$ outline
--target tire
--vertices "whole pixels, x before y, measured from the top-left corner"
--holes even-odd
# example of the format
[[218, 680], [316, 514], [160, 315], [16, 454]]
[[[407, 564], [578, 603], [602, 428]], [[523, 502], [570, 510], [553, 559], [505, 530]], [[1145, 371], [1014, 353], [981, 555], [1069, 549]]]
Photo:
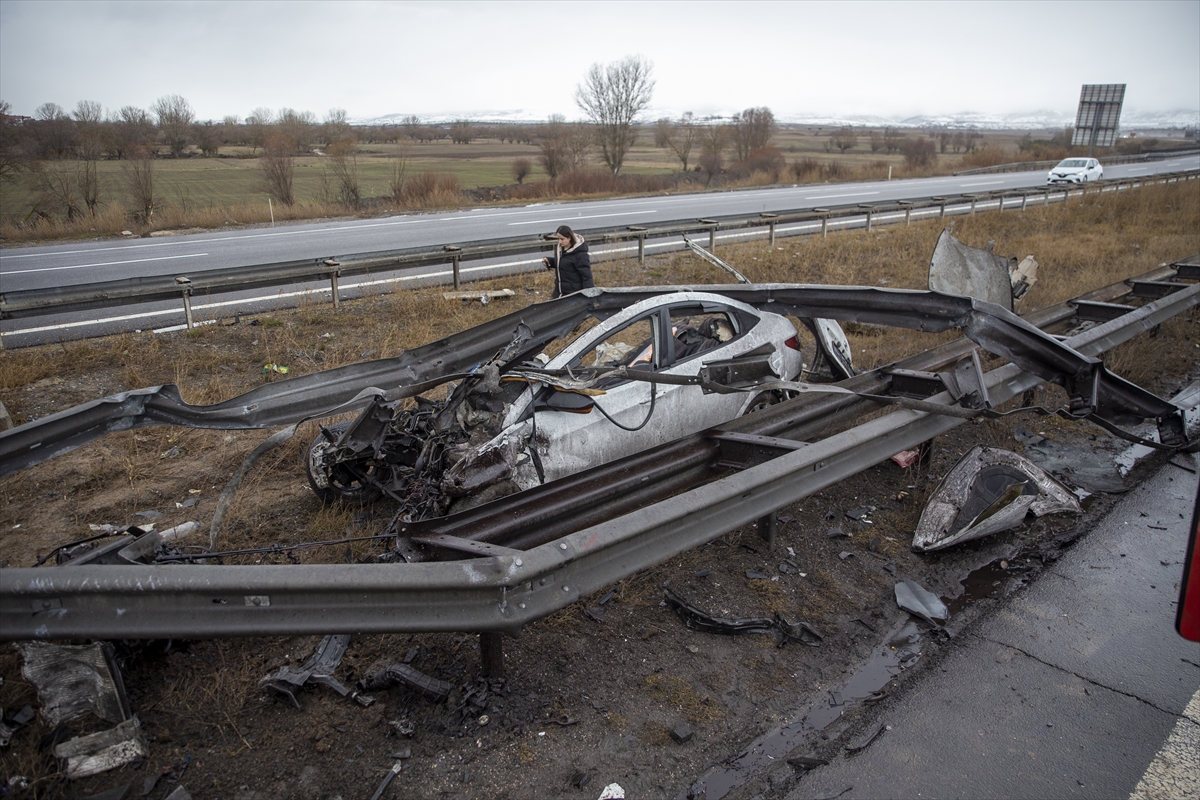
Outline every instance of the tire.
[[[337, 465], [330, 471], [321, 464], [321, 456], [332, 443], [322, 432], [314, 440], [306, 452], [305, 469], [312, 490], [323, 503], [329, 505], [337, 503], [355, 506], [364, 506], [377, 500], [382, 496], [379, 490], [362, 483], [357, 475], [345, 465]], [[350, 422], [337, 424], [326, 429], [335, 441], [349, 427]]]

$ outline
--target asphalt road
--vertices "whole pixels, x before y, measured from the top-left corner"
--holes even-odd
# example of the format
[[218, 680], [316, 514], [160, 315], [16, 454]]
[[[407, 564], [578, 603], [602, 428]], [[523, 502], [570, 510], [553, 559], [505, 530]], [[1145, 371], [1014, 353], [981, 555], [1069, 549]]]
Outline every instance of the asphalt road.
[[905, 695], [864, 724], [866, 730], [884, 723], [883, 734], [858, 755], [845, 755], [806, 774], [786, 799], [907, 797], [1182, 798], [1200, 798], [1200, 645], [1179, 638], [1173, 628], [1187, 534], [1197, 493], [1197, 458], [1180, 454], [1131, 492], [1099, 525], [1031, 586], [1015, 595], [1005, 607], [960, 637], [952, 650], [905, 691]]
[[[546, 233], [564, 223], [581, 230], [718, 216], [895, 201], [901, 199], [1043, 186], [1045, 171], [846, 184], [796, 186], [695, 194], [533, 205], [262, 227], [150, 238], [107, 240], [28, 247], [11, 247], [0, 250], [0, 293], [158, 275], [194, 275], [213, 269], [327, 257], [342, 258], [361, 253]], [[161, 303], [0, 323], [6, 346], [19, 346], [128, 329], [155, 328], [183, 322], [181, 303]], [[328, 293], [328, 284], [313, 283], [282, 290], [264, 290], [195, 300], [197, 315], [211, 318], [262, 309], [257, 301], [286, 305], [300, 295]], [[389, 291], [394, 283], [448, 283], [449, 268], [433, 267], [418, 275], [386, 275], [343, 281], [344, 294], [364, 293], [381, 284]], [[1200, 155], [1106, 168], [1108, 178], [1131, 178], [1200, 167]], [[463, 264], [466, 279], [490, 277], [535, 269], [541, 257], [531, 255], [496, 262]], [[678, 246], [678, 242], [649, 243], [648, 251]], [[782, 235], [813, 227], [810, 223], [781, 230]], [[748, 235], [739, 231], [721, 236], [731, 240]], [[853, 224], [840, 219], [831, 228]]]

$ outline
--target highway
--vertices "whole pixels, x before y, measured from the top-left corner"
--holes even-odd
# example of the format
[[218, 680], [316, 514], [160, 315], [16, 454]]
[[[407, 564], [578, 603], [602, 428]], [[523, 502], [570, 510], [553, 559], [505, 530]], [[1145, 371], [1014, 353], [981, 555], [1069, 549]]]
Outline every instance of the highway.
[[[825, 184], [576, 202], [542, 203], [519, 207], [493, 207], [444, 212], [224, 230], [196, 234], [100, 240], [42, 246], [8, 247], [0, 250], [0, 293], [158, 275], [195, 275], [208, 270], [294, 260], [349, 256], [360, 253], [548, 233], [564, 222], [579, 230], [628, 225], [646, 225], [673, 220], [886, 202], [910, 198], [1027, 188], [1045, 185], [1045, 171], [1039, 171], [842, 184]], [[154, 327], [183, 321], [180, 306], [155, 306], [66, 315], [44, 320], [4, 321], [0, 326], [6, 345], [15, 346], [124, 329]], [[198, 301], [200, 316], [220, 316], [251, 309], [256, 298], [286, 303], [290, 294], [323, 290], [316, 284], [289, 293], [263, 289], [252, 296], [226, 295], [221, 302]], [[1106, 167], [1105, 177], [1128, 179], [1175, 171], [1200, 169], [1200, 156], [1184, 156], [1161, 161]], [[487, 277], [531, 268], [540, 258], [530, 256], [498, 263], [464, 266], [465, 277]], [[349, 295], [382, 277], [341, 285]], [[447, 270], [428, 269], [426, 281], [444, 282]]]

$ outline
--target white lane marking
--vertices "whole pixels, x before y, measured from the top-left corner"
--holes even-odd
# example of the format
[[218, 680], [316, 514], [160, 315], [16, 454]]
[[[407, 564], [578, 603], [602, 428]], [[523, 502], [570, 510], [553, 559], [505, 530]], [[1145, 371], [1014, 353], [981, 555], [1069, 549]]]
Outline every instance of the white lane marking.
[[807, 196], [801, 199], [810, 200], [814, 200], [861, 196], [876, 195], [880, 194], [881, 192], [876, 191], [874, 192], [861, 192], [841, 194], [837, 194], [813, 196]]
[[0, 254], [0, 259], [10, 259], [82, 254], [128, 249], [195, 244], [204, 245], [211, 242], [242, 241], [251, 239], [325, 233], [335, 233], [352, 232], [369, 228], [416, 224], [427, 219], [407, 219], [394, 221], [341, 226], [317, 229], [276, 231], [242, 235], [195, 239], [188, 238], [174, 241], [119, 246], [86, 250], [44, 252], [21, 254]]
[[981, 186], [996, 185], [1006, 183], [1008, 182], [1004, 180], [995, 180], [993, 181], [989, 181], [970, 183], [966, 183], [960, 184], [964, 187], [972, 187]]
[[[544, 224], [557, 222], [561, 223], [581, 219], [589, 219], [619, 216], [625, 216], [624, 212], [617, 212], [619, 213], [583, 215], [572, 217], [564, 215], [551, 218], [527, 221], [514, 222], [506, 223], [510, 226], [538, 224]], [[654, 209], [641, 212], [643, 213], [658, 213]]]
[[35, 268], [20, 270], [6, 270], [0, 269], [0, 274], [4, 276], [51, 271], [118, 265], [190, 258], [208, 256], [208, 253], [191, 254], [119, 261], [52, 267]]
[[1170, 734], [1130, 795], [1130, 800], [1157, 800], [1161, 798], [1191, 798], [1200, 797], [1200, 691], [1196, 691]]
[[[0, 336], [7, 337], [130, 321], [133, 320], [183, 314], [182, 308], [141, 312], [134, 314], [79, 321], [39, 327], [0, 332]], [[330, 287], [307, 289], [249, 298], [192, 305], [194, 312], [240, 305], [248, 305], [280, 299], [326, 294], [332, 292]], [[448, 269], [419, 275], [403, 276], [351, 283], [342, 283], [339, 288], [345, 290], [452, 276], [453, 270]], [[533, 259], [461, 268], [460, 274], [479, 272], [491, 269], [538, 264], [541, 259]]]

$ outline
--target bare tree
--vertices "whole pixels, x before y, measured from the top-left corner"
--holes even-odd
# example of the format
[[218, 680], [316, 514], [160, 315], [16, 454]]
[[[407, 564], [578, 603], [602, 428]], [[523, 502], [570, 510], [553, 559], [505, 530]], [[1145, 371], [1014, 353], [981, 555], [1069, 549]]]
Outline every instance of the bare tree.
[[247, 142], [252, 146], [252, 156], [260, 148], [264, 147], [265, 142], [269, 134], [269, 130], [274, 121], [274, 116], [272, 110], [263, 106], [254, 109], [246, 119], [246, 134]]
[[125, 179], [127, 188], [145, 221], [150, 222], [157, 202], [154, 191], [154, 164], [155, 152], [153, 146], [140, 143], [134, 145], [129, 149], [124, 166]]
[[267, 138], [264, 144], [264, 154], [260, 162], [263, 175], [263, 189], [284, 205], [291, 206], [295, 203], [293, 188], [294, 162], [293, 154], [295, 149], [295, 144], [282, 134], [273, 134]]
[[735, 114], [732, 120], [734, 146], [739, 161], [744, 161], [756, 150], [768, 145], [775, 131], [776, 125], [773, 114], [769, 108], [765, 107], [749, 108], [739, 114]]
[[681, 162], [683, 171], [687, 172], [691, 152], [697, 137], [698, 131], [694, 114], [688, 110], [676, 122], [671, 123], [667, 131], [666, 144]]
[[193, 134], [192, 138], [204, 157], [210, 157], [218, 155], [223, 133], [223, 126], [218, 125], [211, 121], [197, 122], [193, 127]]
[[475, 135], [474, 129], [470, 120], [462, 119], [454, 121], [450, 126], [450, 133], [453, 144], [470, 144]]
[[322, 125], [322, 138], [327, 147], [341, 140], [350, 138], [352, 134], [346, 109], [336, 108], [328, 111]]
[[722, 124], [718, 121], [714, 121], [707, 125], [702, 127], [700, 132], [701, 154], [699, 165], [706, 176], [706, 185], [711, 184], [713, 177], [722, 172], [724, 167], [723, 160], [723, 152], [727, 145], [730, 135], [728, 126]]
[[830, 137], [828, 142], [832, 147], [837, 149], [843, 154], [848, 150], [852, 149], [858, 145], [858, 137], [856, 132], [851, 127], [843, 127], [838, 130]]
[[32, 128], [37, 147], [38, 156], [45, 159], [55, 159], [67, 157], [72, 154], [74, 143], [74, 127], [71, 119], [58, 104], [50, 102], [43, 104], [36, 109], [34, 122]]
[[905, 159], [906, 166], [910, 168], [921, 168], [929, 166], [937, 161], [937, 154], [934, 142], [919, 136], [916, 140], [909, 140], [904, 143], [901, 149]]
[[220, 133], [221, 144], [226, 145], [232, 145], [239, 144], [244, 139], [239, 118], [235, 115], [227, 115], [222, 119]]
[[407, 180], [409, 143], [398, 143], [396, 155], [392, 161], [389, 179], [389, 188], [393, 201], [397, 205], [401, 205], [404, 200]]
[[891, 127], [885, 127], [883, 134], [884, 146], [888, 154], [892, 154], [900, 150], [902, 144], [905, 138], [905, 134], [901, 133], [897, 128]]
[[16, 124], [10, 113], [12, 107], [8, 102], [0, 100], [0, 182], [14, 180], [16, 173], [24, 166], [25, 160]]
[[180, 95], [167, 95], [156, 100], [151, 109], [157, 118], [158, 126], [173, 157], [179, 157], [187, 147], [192, 133], [192, 126], [195, 121], [195, 115], [188, 101]]
[[639, 56], [629, 56], [621, 61], [612, 63], [605, 67], [597, 63], [593, 65], [575, 92], [575, 102], [592, 122], [605, 164], [617, 175], [620, 171], [628, 151], [637, 140], [637, 118], [650, 102], [655, 82], [651, 75], [652, 63]]
[[523, 157], [515, 158], [511, 165], [513, 178], [517, 181], [518, 185], [522, 185], [525, 178], [529, 176], [532, 171], [533, 164], [529, 158]]
[[565, 118], [560, 115], [551, 115], [547, 122], [539, 128], [537, 140], [540, 153], [539, 158], [540, 163], [553, 183], [561, 173], [566, 171], [566, 154], [568, 133]]
[[424, 127], [419, 116], [415, 115], [408, 115], [403, 118], [400, 124], [404, 131], [405, 135], [414, 141], [424, 138]]
[[34, 181], [34, 195], [30, 212], [44, 219], [51, 219], [54, 212], [60, 209], [65, 214], [68, 221], [73, 221], [83, 215], [80, 205], [78, 166], [66, 160], [36, 161], [31, 168]]
[[345, 136], [331, 143], [326, 149], [326, 162], [333, 173], [338, 187], [337, 200], [349, 207], [356, 209], [361, 205], [361, 194], [357, 158], [357, 142], [350, 136]]
[[660, 148], [667, 148], [673, 127], [673, 122], [669, 118], [663, 117], [655, 121], [654, 132], [654, 139], [655, 147]]
[[112, 136], [109, 142], [109, 151], [118, 159], [124, 159], [133, 148], [139, 146], [149, 149], [153, 149], [156, 130], [153, 122], [146, 110], [132, 106], [126, 106], [121, 108], [111, 125]]
[[83, 164], [77, 177], [79, 190], [91, 216], [95, 217], [98, 207], [100, 192], [98, 162], [104, 152], [103, 123], [103, 110], [100, 102], [80, 100], [73, 115], [77, 126], [77, 153]]
[[315, 118], [312, 112], [305, 111], [299, 112], [289, 108], [283, 108], [279, 113], [277, 124], [280, 134], [291, 143], [296, 152], [307, 153], [311, 148]]

